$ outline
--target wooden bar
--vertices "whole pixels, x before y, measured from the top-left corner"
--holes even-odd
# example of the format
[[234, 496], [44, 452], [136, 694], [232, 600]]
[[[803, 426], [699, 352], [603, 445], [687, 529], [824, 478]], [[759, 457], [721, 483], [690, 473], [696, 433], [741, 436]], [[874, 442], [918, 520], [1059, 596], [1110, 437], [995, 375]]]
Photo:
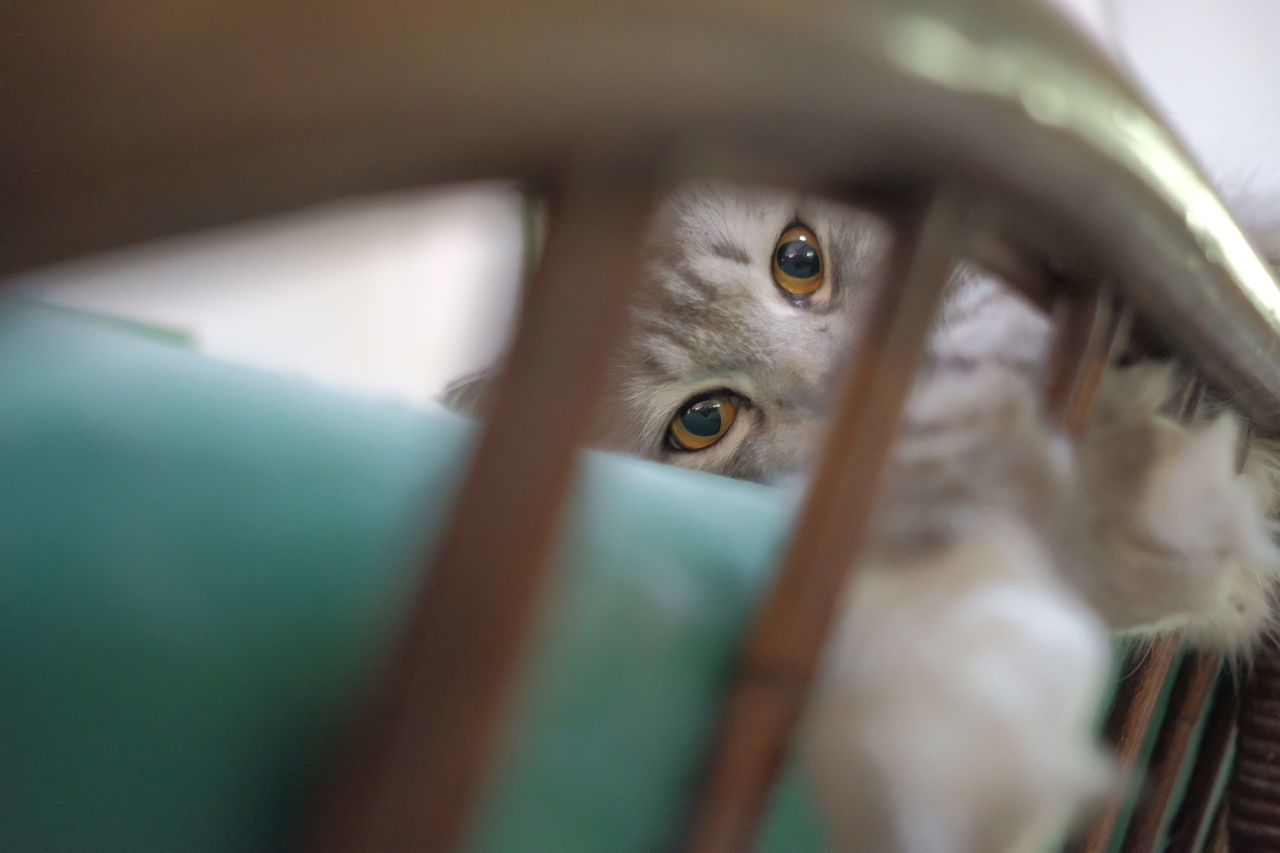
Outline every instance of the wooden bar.
[[[1176, 634], [1157, 638], [1148, 649], [1141, 650], [1126, 661], [1127, 670], [1116, 691], [1105, 727], [1106, 738], [1110, 744], [1120, 772], [1128, 776], [1130, 785], [1134, 783], [1134, 774], [1161, 696], [1177, 655], [1180, 639]], [[1124, 790], [1117, 792], [1094, 817], [1089, 826], [1068, 848], [1077, 853], [1103, 853], [1110, 849], [1114, 833], [1121, 829], [1121, 817], [1131, 797], [1128, 784]], [[1200, 398], [1199, 383], [1192, 377], [1188, 381], [1177, 405], [1179, 418], [1186, 424], [1194, 419]]]
[[1235, 465], [1237, 473], [1242, 473], [1246, 465], [1253, 440], [1256, 428], [1251, 421], [1246, 421], [1242, 426], [1237, 447], [1235, 461]]
[[1202, 849], [1221, 804], [1225, 801], [1225, 789], [1232, 749], [1236, 735], [1239, 700], [1237, 684], [1225, 671], [1219, 674], [1217, 689], [1186, 790], [1170, 831], [1166, 853], [1195, 853]]
[[[1179, 641], [1175, 634], [1156, 640], [1150, 648], [1142, 651], [1136, 659], [1131, 658], [1125, 664], [1130, 668], [1119, 684], [1105, 728], [1105, 738], [1111, 745], [1118, 769], [1132, 783], [1145, 740], [1178, 649]], [[1111, 847], [1113, 833], [1120, 827], [1120, 818], [1130, 798], [1127, 785], [1126, 790], [1120, 791], [1096, 814], [1084, 833], [1068, 848], [1077, 853], [1106, 853]]]
[[962, 204], [958, 198], [940, 191], [898, 233], [886, 281], [877, 291], [863, 338], [843, 381], [831, 432], [777, 578], [744, 647], [737, 674], [721, 718], [717, 741], [684, 848], [697, 853], [736, 853], [748, 849], [807, 697], [838, 601], [858, 553], [880, 479], [903, 406], [911, 388], [945, 284], [949, 277], [961, 232]]
[[1203, 385], [1196, 376], [1193, 369], [1189, 366], [1185, 366], [1186, 376], [1175, 407], [1175, 411], [1180, 421], [1185, 424], [1191, 423], [1194, 419], [1203, 395]]
[[526, 634], [538, 606], [548, 552], [559, 530], [558, 519], [571, 479], [576, 446], [586, 438], [604, 368], [611, 346], [624, 333], [628, 287], [638, 263], [637, 245], [650, 208], [649, 174], [619, 156], [576, 170], [552, 205], [553, 222], [539, 286], [526, 306], [489, 419], [429, 570], [389, 683], [333, 790], [322, 801], [310, 836], [311, 850], [339, 853], [386, 853], [455, 850], [464, 839], [469, 815], [494, 752]]
[[1233, 848], [1234, 837], [1229, 825], [1230, 812], [1228, 802], [1224, 800], [1220, 805], [1218, 812], [1208, 836], [1203, 853], [1232, 853], [1233, 849], [1237, 853], [1245, 853], [1250, 849], [1237, 846]]
[[1204, 652], [1190, 655], [1180, 669], [1170, 694], [1158, 737], [1145, 775], [1142, 793], [1131, 817], [1122, 848], [1125, 853], [1153, 853], [1161, 839], [1182, 769], [1193, 746], [1193, 740], [1221, 668], [1221, 656], [1215, 653]]
[[1056, 334], [1046, 369], [1046, 404], [1050, 417], [1073, 437], [1079, 437], [1085, 428], [1096, 392], [1113, 353], [1124, 344], [1130, 322], [1130, 314], [1116, 303], [1107, 291], [1101, 290], [1087, 295], [1071, 295], [1060, 298], [1054, 307]]
[[1140, 754], [1166, 681], [1176, 659], [1180, 639], [1175, 635], [1168, 635], [1157, 640], [1148, 648], [1137, 652], [1135, 666], [1122, 678], [1112, 710], [1105, 728], [1107, 738], [1112, 744], [1122, 770], [1128, 771], [1133, 769]]
[[1255, 653], [1250, 666], [1251, 677], [1244, 688], [1239, 715], [1235, 761], [1228, 796], [1228, 824], [1232, 849], [1244, 851], [1280, 850], [1280, 640], [1273, 636], [1265, 639]]

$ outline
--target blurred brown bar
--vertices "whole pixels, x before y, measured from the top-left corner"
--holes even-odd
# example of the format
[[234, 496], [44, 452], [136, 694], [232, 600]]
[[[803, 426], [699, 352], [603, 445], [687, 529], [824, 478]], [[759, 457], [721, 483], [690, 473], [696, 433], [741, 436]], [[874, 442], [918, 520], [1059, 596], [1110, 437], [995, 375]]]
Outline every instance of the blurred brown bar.
[[1226, 787], [1229, 777], [1236, 736], [1239, 705], [1238, 685], [1227, 666], [1219, 674], [1210, 710], [1193, 761], [1185, 792], [1169, 830], [1166, 853], [1195, 853], [1203, 848], [1219, 810], [1226, 801]]
[[1159, 849], [1161, 836], [1172, 816], [1168, 813], [1174, 805], [1177, 785], [1185, 763], [1190, 759], [1193, 742], [1199, 725], [1208, 712], [1209, 701], [1221, 667], [1221, 657], [1215, 653], [1191, 653], [1180, 668], [1170, 692], [1162, 722], [1145, 775], [1143, 789], [1130, 820], [1122, 848], [1125, 853], [1150, 853]]
[[842, 592], [853, 569], [877, 491], [866, 485], [879, 482], [903, 407], [913, 382], [961, 238], [962, 200], [942, 190], [899, 231], [886, 279], [876, 292], [863, 337], [842, 386], [833, 426], [779, 573], [745, 645], [720, 723], [719, 737], [684, 848], [691, 853], [733, 853], [748, 849], [805, 702]]
[[[652, 173], [635, 165], [647, 161], [642, 156], [625, 163], [614, 159], [579, 162], [562, 195], [554, 200], [551, 237], [539, 276], [543, 282], [526, 306], [493, 406], [439, 548], [424, 572], [425, 580], [389, 683], [328, 796], [317, 805], [309, 849], [337, 853], [388, 853], [457, 850], [498, 740], [527, 633], [537, 613], [549, 550], [559, 529], [558, 515], [571, 481], [575, 451], [591, 421], [582, 413], [594, 411], [610, 348], [623, 332], [627, 297], [650, 202]], [[609, 269], [615, 286], [599, 287], [601, 269]]]
[[[1149, 648], [1140, 649], [1125, 661], [1126, 670], [1119, 684], [1105, 728], [1106, 738], [1112, 745], [1117, 767], [1130, 784], [1140, 783], [1138, 762], [1177, 654], [1179, 639], [1175, 634], [1156, 639]], [[1097, 815], [1079, 839], [1067, 848], [1077, 853], [1103, 853], [1111, 849], [1112, 838], [1117, 829], [1129, 795], [1128, 789], [1116, 793]]]
[[1245, 686], [1240, 710], [1236, 757], [1226, 805], [1231, 849], [1246, 852], [1280, 850], [1280, 641], [1273, 636], [1262, 645], [1251, 664], [1251, 677]]
[[[1078, 853], [1102, 853], [1110, 849], [1114, 833], [1121, 828], [1119, 824], [1132, 794], [1131, 785], [1146, 785], [1139, 762], [1177, 656], [1180, 639], [1175, 633], [1156, 638], [1149, 648], [1139, 648], [1125, 658], [1126, 669], [1113, 698], [1105, 727], [1107, 739], [1112, 745], [1118, 768], [1125, 776], [1126, 786], [1115, 792], [1069, 849]], [[1194, 375], [1188, 375], [1177, 403], [1177, 415], [1184, 424], [1194, 420], [1200, 400], [1200, 382]], [[1207, 688], [1196, 679], [1192, 696], [1185, 696], [1176, 713], [1198, 715], [1209, 696]], [[1163, 809], [1166, 803], [1147, 800], [1146, 810]], [[1077, 428], [1083, 427], [1083, 421], [1077, 421]], [[1112, 352], [1119, 341], [1112, 341]], [[1140, 833], [1150, 831], [1148, 825]]]
[[1093, 293], [1061, 296], [1054, 305], [1055, 337], [1046, 368], [1046, 407], [1051, 417], [1070, 435], [1079, 437], [1085, 428], [1101, 378], [1113, 354], [1124, 346], [1131, 315], [1116, 303], [1113, 294], [1104, 289]]

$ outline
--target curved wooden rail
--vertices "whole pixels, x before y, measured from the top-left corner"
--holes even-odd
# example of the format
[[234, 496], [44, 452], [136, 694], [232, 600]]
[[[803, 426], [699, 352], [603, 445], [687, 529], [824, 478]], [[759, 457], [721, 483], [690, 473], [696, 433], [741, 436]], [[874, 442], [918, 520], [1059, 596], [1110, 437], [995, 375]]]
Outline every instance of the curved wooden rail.
[[1000, 201], [991, 225], [1023, 254], [1088, 273], [1109, 273], [1142, 318], [1156, 323], [1218, 383], [1235, 387], [1251, 415], [1273, 424], [1280, 395], [1280, 300], [1266, 268], [1173, 136], [1095, 50], [1055, 16], [1023, 0], [805, 0], [784, 7], [745, 0], [692, 0], [674, 7], [623, 0], [552, 0], [536, 4], [490, 0], [393, 1], [375, 6], [347, 0], [300, 6], [277, 0], [199, 0], [176, 7], [151, 0], [113, 0], [86, 8], [18, 0], [0, 32], [2, 131], [0, 272], [359, 192], [482, 175], [542, 176], [562, 166], [578, 141], [613, 139], [681, 154], [684, 169], [840, 186], [860, 177], [890, 187], [963, 177], [991, 191]]

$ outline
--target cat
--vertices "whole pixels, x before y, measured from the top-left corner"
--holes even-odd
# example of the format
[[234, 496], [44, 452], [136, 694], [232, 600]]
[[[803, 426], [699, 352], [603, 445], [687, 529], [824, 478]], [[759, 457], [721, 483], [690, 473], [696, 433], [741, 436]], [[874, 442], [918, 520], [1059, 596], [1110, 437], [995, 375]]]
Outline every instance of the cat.
[[[1044, 313], [974, 265], [960, 263], [952, 277], [902, 422], [867, 540], [802, 727], [801, 749], [830, 836], [839, 849], [933, 853], [1045, 849], [1080, 807], [1114, 783], [1108, 759], [1093, 734], [1114, 634], [1176, 630], [1200, 645], [1238, 653], [1249, 648], [1267, 629], [1280, 558], [1269, 518], [1278, 495], [1276, 448], [1258, 439], [1250, 443], [1242, 475], [1236, 472], [1241, 429], [1232, 414], [1205, 415], [1185, 427], [1167, 413], [1178, 379], [1170, 366], [1145, 361], [1106, 373], [1085, 435], [1071, 442], [1046, 419], [1040, 384], [1052, 330]], [[857, 344], [871, 289], [882, 276], [891, 234], [876, 216], [829, 200], [776, 189], [699, 182], [672, 191], [655, 213], [628, 336], [610, 364], [611, 411], [595, 432], [596, 445], [679, 466], [762, 482], [789, 482], [813, 464], [827, 424], [833, 379]], [[492, 373], [456, 383], [444, 396], [449, 406], [482, 413]]]

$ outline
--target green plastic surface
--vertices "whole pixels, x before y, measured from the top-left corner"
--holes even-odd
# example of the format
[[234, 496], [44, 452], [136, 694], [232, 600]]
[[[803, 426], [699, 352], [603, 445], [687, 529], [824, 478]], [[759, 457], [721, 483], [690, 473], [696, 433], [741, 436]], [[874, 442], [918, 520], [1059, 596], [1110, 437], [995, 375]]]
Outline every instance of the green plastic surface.
[[[242, 851], [282, 849], [295, 836], [302, 804], [339, 730], [397, 635], [417, 568], [440, 523], [468, 445], [469, 425], [443, 412], [416, 412], [240, 368], [62, 312], [10, 300], [0, 304], [0, 787], [0, 849], [22, 851]], [[514, 730], [470, 847], [485, 851], [649, 851], [661, 849], [678, 827], [745, 617], [760, 594], [791, 513], [782, 495], [765, 488], [603, 454], [586, 454]], [[793, 787], [782, 796], [765, 848], [801, 852], [821, 848], [803, 793]]]

